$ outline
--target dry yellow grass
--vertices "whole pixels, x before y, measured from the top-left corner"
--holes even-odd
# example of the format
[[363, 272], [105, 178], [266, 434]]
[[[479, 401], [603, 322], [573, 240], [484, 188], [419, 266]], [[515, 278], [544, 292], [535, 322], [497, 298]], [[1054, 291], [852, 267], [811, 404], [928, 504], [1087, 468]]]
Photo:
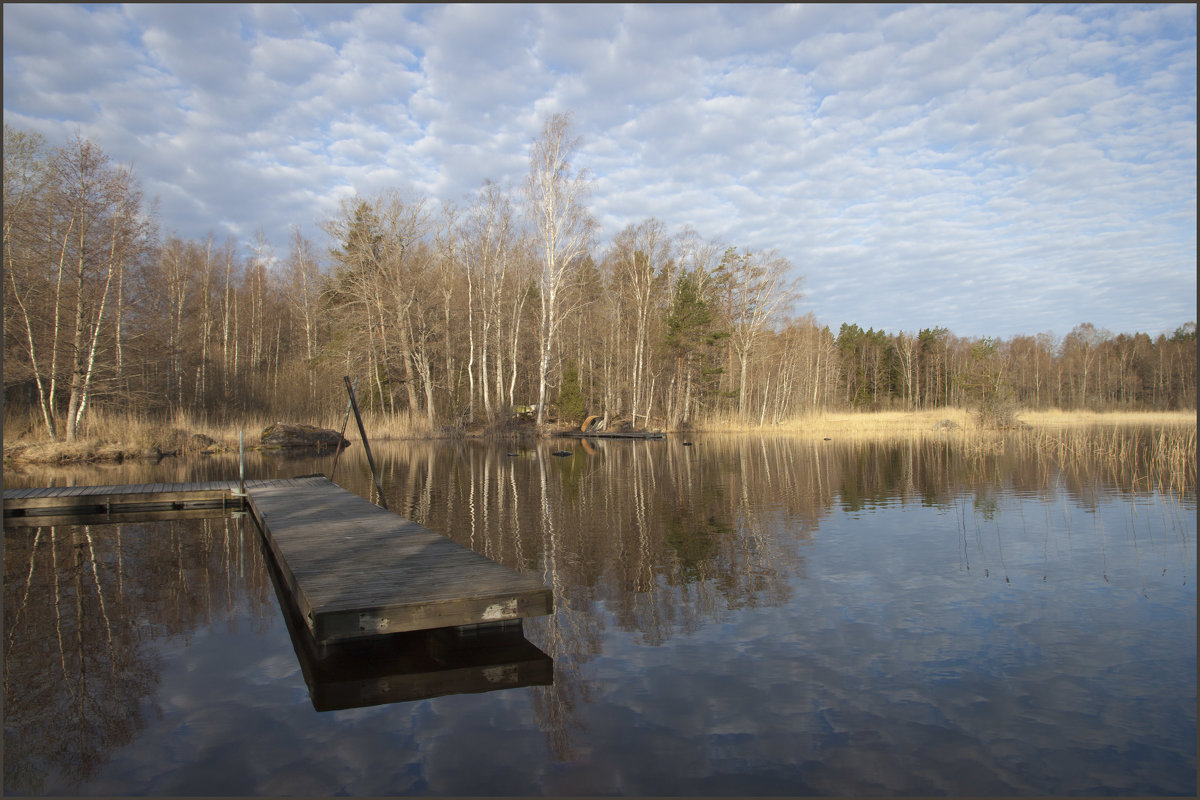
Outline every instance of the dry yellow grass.
[[[4, 424], [4, 455], [6, 462], [20, 462], [34, 464], [58, 464], [112, 461], [155, 455], [160, 452], [198, 452], [206, 447], [216, 451], [236, 452], [240, 444], [249, 450], [261, 446], [261, 431], [277, 420], [251, 415], [236, 423], [214, 424], [186, 413], [177, 413], [169, 418], [155, 419], [129, 412], [107, 412], [100, 408], [90, 412], [75, 441], [70, 442], [50, 440], [39, 419], [28, 415], [16, 414], [7, 409]], [[437, 435], [423, 416], [366, 413], [363, 419], [369, 440], [432, 438]], [[341, 430], [344, 414], [337, 414], [335, 419], [314, 420], [311, 424]], [[359, 439], [356, 422], [351, 418], [346, 429], [347, 439]], [[195, 433], [212, 440], [213, 444], [203, 444], [192, 438]]]
[[[956, 434], [976, 436], [1000, 433], [1005, 431], [980, 424], [974, 412], [963, 408], [939, 408], [913, 411], [845, 412], [821, 412], [772, 424], [758, 425], [756, 421], [743, 421], [733, 417], [709, 417], [693, 426], [695, 430], [706, 432], [774, 432], [825, 437], [834, 435], [867, 439], [875, 437], [888, 438], [915, 436]], [[1049, 411], [1019, 411], [1015, 416], [1021, 429], [1030, 429], [1107, 426], [1196, 427], [1196, 413], [1192, 411], [1146, 412]]]
[[1044, 425], [1027, 429], [1020, 437], [1020, 444], [1027, 446], [1066, 469], [1080, 471], [1099, 464], [1115, 477], [1114, 481], [1135, 488], [1155, 488], [1161, 491], [1182, 492], [1196, 485], [1197, 459], [1197, 435], [1195, 421], [1164, 416], [1156, 423], [1127, 418]]
[[[275, 420], [253, 415], [237, 423], [214, 425], [185, 413], [166, 419], [151, 419], [132, 413], [114, 413], [95, 408], [90, 414], [77, 442], [50, 442], [36, 417], [8, 412], [4, 423], [5, 458], [40, 463], [60, 463], [117, 459], [149, 453], [194, 448], [188, 437], [199, 432], [215, 441], [215, 449], [236, 452], [240, 431], [244, 431], [244, 447], [259, 447], [261, 431]], [[992, 447], [1008, 432], [982, 426], [970, 409], [940, 408], [931, 410], [867, 412], [823, 412], [763, 426], [730, 418], [709, 418], [693, 427], [699, 432], [722, 433], [755, 432], [855, 441], [931, 439], [956, 441], [970, 447]], [[1191, 437], [1164, 433], [1159, 452], [1161, 461], [1178, 464], [1195, 452], [1196, 412], [1097, 412], [1023, 411], [1016, 415], [1025, 433], [1147, 426], [1191, 433]], [[424, 415], [365, 413], [363, 422], [370, 440], [423, 439], [445, 436], [445, 432], [431, 427]], [[1083, 445], [1064, 439], [1034, 438], [1034, 445], [1063, 455]], [[339, 430], [345, 414], [337, 413], [310, 423]], [[1090, 439], [1087, 448], [1109, 451], [1122, 447], [1115, 434], [1107, 445]], [[347, 438], [358, 439], [356, 424], [352, 418], [347, 425]]]
[[709, 418], [693, 426], [697, 431], [718, 433], [749, 432], [768, 432], [819, 438], [860, 439], [888, 439], [930, 436], [965, 435], [982, 431], [970, 411], [964, 409], [942, 408], [933, 410], [865, 412], [821, 412], [759, 427], [758, 422], [745, 422], [732, 417], [720, 418]]
[[[75, 441], [51, 440], [40, 425], [22, 418], [6, 415], [4, 427], [4, 456], [6, 462], [21, 462], [33, 464], [60, 464], [123, 460], [130, 458], [153, 457], [161, 453], [193, 453], [208, 449], [214, 451], [236, 451], [238, 447], [238, 429], [231, 426], [220, 428], [197, 422], [188, 415], [180, 413], [169, 419], [151, 419], [131, 413], [114, 413], [96, 410], [89, 414]], [[252, 427], [247, 426], [245, 443], [248, 448], [258, 444], [258, 433], [263, 426]], [[194, 433], [208, 439], [193, 438]]]
[[849, 413], [824, 413], [783, 423], [777, 427], [782, 430], [827, 435], [831, 432], [838, 435], [866, 438], [877, 436], [891, 437], [933, 434], [941, 435], [973, 431], [979, 428], [972, 414], [964, 409], [943, 408], [930, 410], [910, 411], [892, 411]]
[[1003, 429], [983, 426], [969, 409], [941, 409], [922, 411], [820, 413], [774, 425], [747, 424], [733, 419], [710, 419], [696, 428], [707, 433], [776, 433], [805, 438], [827, 438], [851, 444], [943, 441], [950, 443], [972, 457], [996, 457], [1007, 453], [1032, 453], [1078, 475], [1103, 470], [1112, 482], [1132, 487], [1178, 493], [1195, 490], [1197, 471], [1197, 419], [1194, 411], [1158, 412], [1025, 411], [1017, 413], [1018, 427]]
[[[1152, 412], [1029, 411], [1017, 412], [1017, 428], [999, 429], [982, 425], [971, 410], [960, 408], [942, 408], [929, 410], [907, 411], [819, 413], [762, 427], [732, 419], [710, 418], [696, 428], [707, 433], [773, 433], [850, 442], [948, 441], [974, 455], [1000, 454], [1008, 447], [1031, 448], [1063, 465], [1087, 459], [1126, 462], [1157, 486], [1194, 486], [1196, 478], [1196, 415], [1194, 411]], [[1137, 429], [1152, 431], [1148, 439], [1131, 435]]]
[[[433, 438], [439, 435], [438, 431], [429, 425], [427, 417], [421, 414], [400, 413], [393, 415], [377, 412], [368, 412], [363, 415], [363, 424], [369, 440], [410, 439]], [[352, 414], [347, 426], [347, 438], [357, 438], [357, 425]], [[341, 429], [343, 416], [328, 423], [328, 427], [337, 430]]]
[[1023, 411], [1017, 414], [1018, 419], [1026, 424], [1036, 428], [1103, 425], [1120, 426], [1132, 425], [1145, 426], [1196, 426], [1197, 419], [1195, 411], [1125, 411], [1099, 412], [1078, 410], [1072, 411], [1055, 410]]

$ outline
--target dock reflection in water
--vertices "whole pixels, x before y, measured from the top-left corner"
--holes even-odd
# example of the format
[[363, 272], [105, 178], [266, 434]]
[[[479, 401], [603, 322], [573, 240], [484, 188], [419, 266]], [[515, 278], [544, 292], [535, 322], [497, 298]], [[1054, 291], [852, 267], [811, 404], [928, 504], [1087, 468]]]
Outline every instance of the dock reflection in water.
[[332, 644], [318, 643], [302, 620], [287, 592], [276, 565], [268, 555], [265, 560], [314, 709], [320, 712], [404, 702], [455, 694], [478, 693], [529, 686], [553, 684], [553, 660], [525, 638], [521, 619], [482, 625], [406, 632]]
[[[450, 628], [380, 636], [384, 641], [356, 642], [330, 646], [324, 657], [302, 646], [296, 650], [315, 711], [327, 711], [413, 701], [454, 694], [470, 694], [522, 687], [553, 684], [553, 660], [525, 638], [519, 623], [496, 623], [498, 629], [473, 632]], [[306, 637], [294, 635], [293, 644]]]
[[[542, 579], [554, 591], [554, 615], [530, 619], [505, 649], [443, 635], [381, 641], [373, 653], [309, 653], [283, 626], [254, 526], [227, 520], [5, 529], [5, 790], [6, 794], [406, 795], [1153, 795], [1196, 795], [1196, 506], [1194, 457], [1177, 470], [1155, 466], [1157, 435], [1143, 434], [1105, 459], [1103, 442], [1016, 438], [983, 446], [947, 440], [862, 444], [768, 436], [700, 437], [682, 441], [393, 442], [377, 451], [389, 508], [500, 563]], [[230, 466], [201, 461], [124, 477], [137, 482], [207, 480]], [[338, 469], [337, 483], [365, 498], [375, 492], [369, 468], [351, 452]], [[328, 471], [328, 459], [278, 466], [254, 455], [246, 475], [267, 478]], [[82, 468], [68, 475], [29, 475], [29, 485], [120, 482], [119, 474]]]

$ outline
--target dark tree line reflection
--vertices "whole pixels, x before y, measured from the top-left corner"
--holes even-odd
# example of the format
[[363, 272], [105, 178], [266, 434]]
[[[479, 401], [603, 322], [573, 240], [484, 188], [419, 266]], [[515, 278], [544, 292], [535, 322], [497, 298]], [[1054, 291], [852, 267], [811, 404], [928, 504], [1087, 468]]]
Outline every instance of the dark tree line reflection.
[[[411, 518], [505, 564], [530, 572], [542, 572], [575, 594], [567, 603], [602, 603], [622, 629], [639, 632], [652, 645], [730, 610], [787, 601], [786, 579], [804, 572], [803, 548], [833, 509], [853, 512], [884, 505], [917, 504], [953, 510], [965, 497], [973, 500], [974, 512], [987, 517], [1000, 495], [1012, 494], [1092, 509], [1103, 497], [1148, 495], [1148, 465], [1135, 459], [1060, 459], [1020, 442], [1001, 442], [969, 449], [948, 441], [848, 444], [775, 437], [709, 437], [688, 448], [679, 441], [547, 443], [507, 451], [476, 442], [403, 444], [390, 447], [383, 461], [389, 504]], [[1189, 506], [1195, 503], [1194, 479], [1174, 500]], [[358, 492], [370, 479], [363, 469], [345, 482]], [[560, 446], [572, 450], [571, 458], [551, 456]]]
[[39, 794], [51, 773], [77, 785], [87, 782], [105, 762], [108, 753], [133, 741], [143, 729], [148, 715], [156, 714], [155, 694], [160, 682], [160, 665], [154, 641], [168, 637], [190, 638], [195, 630], [222, 622], [262, 621], [273, 598], [254, 529], [228, 518], [141, 523], [5, 528], [4, 573], [4, 720], [4, 785], [7, 792]]
[[[686, 447], [682, 441], [556, 441], [500, 446], [478, 441], [377, 444], [388, 507], [505, 565], [542, 577], [554, 592], [555, 614], [525, 621], [526, 635], [554, 661], [554, 685], [531, 687], [535, 713], [556, 758], [571, 759], [580, 710], [596, 692], [586, 665], [601, 653], [609, 625], [652, 647], [722, 621], [741, 609], [786, 605], [806, 567], [806, 550], [829, 515], [911, 503], [952, 512], [960, 521], [962, 568], [1009, 570], [995, 517], [1005, 494], [1040, 499], [1045, 507], [1068, 505], [1092, 510], [1107, 497], [1132, 498], [1171, 486], [1173, 507], [1195, 508], [1195, 468], [1185, 482], [1154, 481], [1147, 436], [1131, 433], [1138, 444], [1104, 457], [1083, 446], [1065, 449], [1022, 439], [968, 447], [948, 441], [856, 444], [780, 437], [707, 436]], [[190, 636], [195, 629], [247, 619], [260, 622], [278, 614], [256, 530], [237, 519], [5, 529], [5, 789], [36, 794], [50, 771], [86, 783], [111, 750], [135, 739], [154, 708], [160, 670], [152, 639]], [[376, 490], [364, 459], [352, 450], [339, 465], [336, 481], [368, 498]], [[328, 458], [257, 466], [250, 478], [328, 471]], [[976, 564], [980, 554], [995, 545], [1000, 561]], [[129, 482], [162, 480], [149, 468]], [[197, 479], [174, 465], [171, 480]]]
[[[853, 512], [884, 505], [921, 504], [961, 514], [965, 569], [970, 569], [967, 517], [994, 516], [997, 496], [1012, 493], [1092, 508], [1104, 496], [1149, 491], [1132, 477], [1149, 469], [1144, 459], [1062, 458], [1062, 453], [1021, 438], [968, 448], [950, 441], [848, 444], [781, 437], [707, 436], [686, 447], [682, 441], [557, 441], [503, 450], [480, 442], [404, 444], [388, 448], [382, 467], [390, 507], [505, 564], [543, 577], [554, 590], [556, 612], [552, 617], [525, 622], [529, 637], [555, 660], [555, 685], [539, 689], [538, 712], [555, 753], [569, 758], [572, 711], [590, 695], [584, 664], [599, 654], [605, 626], [611, 624], [653, 647], [740, 609], [785, 604], [791, 597], [792, 578], [805, 575], [805, 547], [816, 535], [822, 520], [836, 509]], [[369, 488], [370, 480], [361, 467], [356, 482]], [[980, 551], [990, 547], [974, 524]], [[1194, 504], [1194, 481], [1182, 501]], [[551, 454], [564, 447], [573, 455], [561, 458]]]

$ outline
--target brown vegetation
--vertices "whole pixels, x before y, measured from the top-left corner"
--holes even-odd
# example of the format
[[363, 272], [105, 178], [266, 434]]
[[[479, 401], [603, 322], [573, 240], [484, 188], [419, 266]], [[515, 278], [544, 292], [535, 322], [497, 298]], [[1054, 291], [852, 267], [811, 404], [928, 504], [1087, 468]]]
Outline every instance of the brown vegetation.
[[[733, 416], [705, 418], [690, 429], [698, 433], [760, 433], [843, 442], [946, 440], [977, 449], [1017, 433], [1037, 448], [1062, 460], [1084, 456], [1128, 455], [1129, 439], [1121, 432], [1136, 427], [1154, 431], [1151, 460], [1159, 467], [1194, 476], [1195, 470], [1196, 418], [1194, 412], [1095, 412], [1027, 411], [1016, 414], [1017, 427], [1000, 429], [981, 423], [976, 412], [963, 408], [942, 408], [919, 411], [818, 413], [766, 426], [746, 423]], [[71, 442], [48, 440], [33, 418], [9, 411], [5, 423], [5, 464], [60, 464], [238, 451], [240, 434], [245, 449], [262, 448], [261, 433], [273, 423], [263, 419], [248, 419], [244, 426], [214, 426], [184, 413], [167, 422], [155, 422], [131, 415], [111, 415], [100, 412], [91, 415], [82, 436]], [[539, 426], [511, 418], [488, 427], [469, 429], [429, 428], [421, 418], [372, 412], [364, 416], [364, 424], [372, 441], [431, 439], [462, 436], [483, 437], [533, 437], [576, 428], [559, 424]], [[340, 431], [344, 418], [320, 420], [322, 427]], [[347, 438], [356, 439], [351, 421]]]
[[648, 219], [625, 227], [603, 249], [592, 246], [586, 172], [568, 162], [575, 145], [566, 117], [552, 117], [531, 149], [530, 189], [523, 194], [487, 183], [461, 207], [434, 208], [430, 199], [396, 190], [352, 199], [322, 225], [330, 247], [317, 246], [296, 232], [281, 259], [261, 235], [252, 246], [159, 236], [132, 172], [79, 138], [60, 148], [6, 126], [4, 156], [4, 389], [6, 405], [52, 440], [160, 445], [161, 432], [110, 433], [103, 428], [124, 416], [194, 432], [245, 424], [249, 432], [275, 419], [339, 427], [346, 403], [343, 375], [359, 377], [358, 402], [382, 438], [510, 429], [516, 409], [528, 406], [537, 422], [600, 414], [606, 424], [672, 430], [720, 427], [805, 430], [865, 411], [930, 414], [935, 423], [969, 407], [980, 425], [1003, 428], [1017, 425], [1016, 409], [1122, 411], [1196, 408], [1196, 331], [1190, 322], [1168, 335], [1114, 334], [1084, 323], [1058, 341], [1048, 333], [1002, 340], [958, 338], [942, 327], [891, 333], [844, 324], [836, 334], [810, 316], [789, 315], [800, 288], [791, 263], [774, 251], [744, 250]]
[[[172, 455], [195, 456], [223, 452], [237, 453], [240, 445], [248, 450], [263, 448], [262, 432], [270, 428], [274, 421], [250, 417], [241, 426], [230, 424], [216, 425], [185, 413], [176, 414], [168, 421], [159, 421], [130, 414], [93, 413], [74, 441], [50, 440], [31, 416], [7, 409], [4, 427], [4, 458], [6, 464], [63, 464], [87, 462], [119, 461], [138, 458], [159, 458]], [[434, 431], [404, 415], [391, 416], [373, 412], [365, 416], [364, 423], [372, 440], [435, 438], [446, 435], [446, 431]], [[343, 419], [323, 421], [324, 427], [340, 431]]]

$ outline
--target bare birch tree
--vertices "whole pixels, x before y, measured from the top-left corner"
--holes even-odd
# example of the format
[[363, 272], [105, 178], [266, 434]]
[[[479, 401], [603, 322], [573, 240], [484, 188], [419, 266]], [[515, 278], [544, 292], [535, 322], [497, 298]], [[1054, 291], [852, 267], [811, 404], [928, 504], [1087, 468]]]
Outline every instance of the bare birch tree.
[[648, 418], [650, 411], [646, 398], [651, 324], [662, 317], [654, 312], [657, 307], [665, 309], [668, 279], [666, 269], [672, 258], [672, 243], [662, 222], [653, 218], [636, 225], [630, 225], [617, 234], [613, 242], [611, 255], [616, 279], [620, 288], [629, 294], [632, 300], [633, 348], [630, 378], [631, 399], [630, 406], [632, 424], [636, 427], [639, 410]]
[[[492, 383], [497, 404], [503, 404], [503, 349], [501, 337], [503, 305], [512, 263], [518, 255], [520, 233], [510, 197], [493, 183], [485, 182], [468, 208], [462, 221], [463, 257], [471, 309], [478, 296], [479, 318], [479, 341], [475, 342], [473, 309], [469, 317], [470, 337], [470, 361], [468, 369], [473, 385], [475, 359], [478, 351], [480, 377], [479, 386], [484, 413], [489, 420], [494, 418]], [[472, 388], [472, 406], [475, 393]]]
[[778, 314], [798, 298], [798, 279], [790, 279], [791, 263], [775, 250], [764, 253], [756, 252], [740, 256], [729, 251], [723, 264], [729, 271], [729, 299], [730, 329], [732, 348], [737, 357], [739, 370], [738, 387], [738, 413], [744, 417], [747, 413], [747, 376], [750, 358], [761, 336]]
[[306, 375], [310, 402], [315, 399], [316, 386], [313, 364], [317, 351], [317, 318], [321, 275], [320, 268], [312, 243], [305, 237], [297, 226], [292, 232], [291, 248], [285, 263], [288, 296], [293, 312], [299, 317], [304, 333], [304, 373]]
[[[93, 144], [77, 136], [72, 142], [58, 149], [37, 167], [27, 159], [40, 158], [32, 140], [12, 155], [25, 159], [24, 164], [5, 153], [5, 262], [9, 294], [23, 320], [29, 367], [36, 382], [43, 418], [52, 437], [59, 434], [58, 382], [65, 378], [69, 389], [66, 417], [61, 428], [68, 440], [74, 440], [101, 372], [112, 371], [113, 327], [110, 321], [116, 301], [115, 279], [118, 284], [126, 262], [142, 254], [152, 235], [149, 218], [142, 211], [140, 190], [129, 168], [110, 165], [108, 156]], [[10, 216], [10, 199], [18, 212], [27, 204], [37, 207], [36, 218], [24, 219], [18, 214]], [[18, 222], [29, 224], [21, 232], [28, 237], [19, 243], [16, 238]], [[22, 144], [19, 137], [6, 132], [6, 143]]]
[[[4, 305], [5, 342], [4, 387], [32, 378], [37, 395], [37, 402], [47, 433], [53, 438], [58, 434], [49, 386], [54, 371], [48, 369], [51, 358], [44, 348], [49, 290], [53, 276], [38, 266], [46, 263], [42, 218], [47, 189], [52, 179], [46, 158], [46, 142], [40, 135], [23, 132], [5, 125], [3, 156], [3, 240], [6, 301]], [[24, 352], [20, 362], [8, 358], [8, 347], [20, 347]], [[21, 336], [11, 335], [16, 329], [20, 330]], [[23, 338], [23, 346], [16, 344]]]
[[592, 244], [596, 223], [586, 205], [590, 182], [586, 169], [575, 170], [570, 160], [581, 145], [581, 139], [570, 137], [571, 115], [559, 113], [551, 116], [544, 123], [541, 138], [533, 141], [530, 152], [530, 170], [526, 186], [528, 209], [541, 267], [538, 282], [540, 294], [537, 422], [540, 426], [546, 418], [546, 392], [553, 346], [561, 323], [568, 312], [566, 305], [566, 290], [574, 269]]

